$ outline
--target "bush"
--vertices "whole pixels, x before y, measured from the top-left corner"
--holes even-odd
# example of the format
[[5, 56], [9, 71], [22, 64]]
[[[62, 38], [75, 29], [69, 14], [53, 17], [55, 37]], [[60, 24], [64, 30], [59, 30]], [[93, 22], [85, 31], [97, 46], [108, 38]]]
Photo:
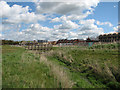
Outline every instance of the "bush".
[[120, 84], [117, 82], [109, 82], [108, 84], [107, 82], [107, 87], [108, 87], [112, 89], [116, 88], [120, 88]]
[[88, 48], [91, 49], [118, 49], [119, 44], [115, 43], [117, 44], [106, 44], [98, 45], [94, 45], [91, 47]]

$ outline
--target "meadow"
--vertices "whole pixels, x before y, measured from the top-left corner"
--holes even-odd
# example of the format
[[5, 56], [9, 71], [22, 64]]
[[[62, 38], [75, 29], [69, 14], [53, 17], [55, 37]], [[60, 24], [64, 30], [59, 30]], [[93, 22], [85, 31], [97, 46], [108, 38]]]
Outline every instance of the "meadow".
[[20, 47], [5, 46], [5, 44], [2, 48], [2, 87], [5, 88], [120, 88], [120, 64], [118, 46], [117, 44], [108, 44], [110, 45], [104, 44], [106, 45], [95, 45], [91, 47], [55, 47], [50, 51], [44, 52], [46, 53], [39, 54], [39, 51], [25, 50], [24, 48]]
[[34, 54], [32, 53], [28, 53], [24, 48], [16, 47], [7, 46], [3, 46], [2, 51], [2, 87], [5, 88], [50, 88], [55, 87], [54, 81], [55, 81], [53, 76], [49, 72], [49, 68], [44, 65], [44, 63], [40, 63], [38, 59], [39, 58], [34, 58]]

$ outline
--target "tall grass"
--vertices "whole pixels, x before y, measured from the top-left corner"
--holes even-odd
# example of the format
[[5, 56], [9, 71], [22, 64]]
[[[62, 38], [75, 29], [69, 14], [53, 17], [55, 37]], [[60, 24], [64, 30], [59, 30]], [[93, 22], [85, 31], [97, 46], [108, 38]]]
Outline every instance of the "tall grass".
[[0, 89], [2, 89], [2, 46], [0, 44]]
[[51, 72], [55, 77], [58, 82], [57, 83], [58, 86], [59, 82], [61, 83], [61, 87], [64, 88], [71, 88], [73, 86], [74, 82], [71, 81], [69, 77], [69, 74], [65, 71], [63, 67], [57, 64], [56, 63], [49, 60], [47, 60], [47, 58], [43, 55], [41, 55], [40, 61], [44, 63], [49, 67], [50, 67]]
[[49, 68], [43, 63], [41, 63], [39, 62], [39, 58], [35, 58], [33, 54], [34, 53], [29, 53], [22, 48], [6, 46], [3, 46], [3, 50], [2, 61], [3, 61], [2, 66], [2, 87], [5, 88], [52, 88], [57, 86], [55, 85], [56, 79], [55, 81], [54, 77], [50, 72]]
[[[3, 46], [3, 50], [2, 48], [3, 53], [2, 57], [3, 61], [2, 68], [3, 66], [3, 74], [2, 72], [3, 78], [2, 80], [3, 84], [3, 88], [54, 88], [120, 88], [120, 67], [119, 69], [120, 64], [118, 60], [118, 57], [119, 53], [117, 47], [113, 48], [115, 46], [107, 45], [102, 45], [104, 46], [97, 45], [99, 46], [94, 46], [89, 48], [85, 47], [54, 47], [52, 51], [47, 52], [43, 53], [44, 54], [34, 51], [29, 51], [22, 49], [24, 48], [17, 47]], [[103, 48], [98, 48], [101, 47]]]
[[119, 47], [119, 43], [112, 43], [110, 44], [106, 44], [94, 45], [91, 47], [88, 48], [90, 49], [118, 49]]
[[[120, 75], [120, 69], [119, 67], [120, 63], [118, 61], [118, 54], [119, 54], [117, 49], [114, 48], [108, 49], [90, 49], [70, 48], [64, 48], [64, 47], [62, 48], [54, 49], [54, 54], [48, 57], [50, 57], [55, 58], [57, 62], [59, 62], [63, 63], [63, 65], [67, 67], [71, 72], [83, 77], [84, 78], [90, 82], [94, 87], [99, 88], [117, 88], [119, 87], [120, 89], [120, 79], [119, 81]], [[77, 85], [77, 87], [79, 87], [81, 86], [80, 82], [78, 82]], [[112, 46], [110, 45], [105, 45], [108, 46]], [[79, 78], [77, 77], [76, 77], [77, 79]], [[86, 85], [88, 84], [86, 83], [85, 83]]]

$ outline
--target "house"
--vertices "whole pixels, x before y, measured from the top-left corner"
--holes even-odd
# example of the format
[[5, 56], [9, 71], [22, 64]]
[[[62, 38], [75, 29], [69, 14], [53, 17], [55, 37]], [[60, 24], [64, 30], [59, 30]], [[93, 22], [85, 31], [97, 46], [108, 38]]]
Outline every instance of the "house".
[[73, 40], [61, 39], [57, 41], [57, 45], [61, 46], [68, 45], [73, 45]]
[[89, 36], [86, 40], [86, 45], [89, 46], [93, 46], [91, 45], [95, 44], [99, 42], [99, 39], [97, 38], [89, 38]]
[[86, 45], [86, 41], [82, 39], [79, 39], [78, 45], [81, 46], [85, 46]]
[[81, 45], [85, 43], [85, 41], [84, 40], [76, 39], [72, 40], [74, 39], [70, 40], [65, 39], [61, 39], [57, 41], [57, 45], [61, 46], [70, 45]]
[[49, 42], [50, 44], [55, 45], [57, 44], [57, 41], [53, 41]]
[[89, 38], [89, 36], [86, 40], [86, 42], [99, 42], [99, 39], [97, 38], [91, 38], [93, 37]]
[[48, 40], [38, 40], [37, 42], [40, 44], [48, 44]]
[[20, 44], [20, 45], [25, 46], [27, 42], [26, 41], [22, 41]]

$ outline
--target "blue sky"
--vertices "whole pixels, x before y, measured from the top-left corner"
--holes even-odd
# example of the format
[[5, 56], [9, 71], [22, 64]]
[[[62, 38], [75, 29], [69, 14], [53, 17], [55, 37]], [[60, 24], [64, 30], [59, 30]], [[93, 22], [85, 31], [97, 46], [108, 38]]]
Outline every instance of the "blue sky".
[[[93, 14], [87, 17], [90, 18], [94, 18], [96, 20], [103, 22], [109, 21], [110, 22], [115, 26], [119, 25], [118, 24], [118, 3], [116, 2], [100, 2], [96, 8], [95, 9], [94, 14]], [[107, 33], [110, 31], [113, 31], [113, 29], [107, 26], [102, 26], [100, 27], [104, 28], [106, 34]]]
[[117, 25], [118, 23], [118, 3], [116, 2], [100, 2], [96, 8], [95, 9], [94, 14], [88, 16], [88, 18], [93, 18], [100, 21], [105, 22], [106, 21], [110, 21], [112, 24]]
[[[30, 35], [30, 38], [31, 36], [35, 39], [47, 39], [51, 38], [50, 40], [54, 39], [54, 37], [56, 38], [55, 40], [63, 38], [69, 38], [67, 39], [77, 38], [79, 39], [88, 37], [90, 35], [92, 38], [94, 35], [94, 29], [98, 30], [99, 33], [98, 34], [96, 30], [95, 33], [96, 36], [104, 33], [116, 32], [117, 31], [118, 19], [118, 2], [95, 2], [99, 5], [95, 6], [93, 3], [91, 6], [94, 10], [91, 12], [89, 8], [78, 6], [80, 7], [71, 5], [73, 7], [82, 8], [86, 8], [84, 9], [77, 9], [80, 10], [84, 10], [79, 14], [77, 13], [73, 11], [73, 12], [75, 16], [76, 17], [81, 18], [82, 16], [87, 14], [83, 13], [89, 11], [90, 14], [81, 19], [72, 19], [74, 18], [73, 16], [71, 20], [67, 17], [70, 16], [71, 18], [72, 14], [73, 13], [69, 12], [65, 14], [61, 11], [54, 10], [50, 12], [50, 9], [43, 6], [43, 7], [39, 9], [38, 7], [43, 4], [37, 4], [33, 2], [7, 2], [7, 6], [8, 4], [11, 8], [16, 4], [24, 8], [27, 6], [29, 6], [28, 13], [34, 13], [34, 16], [36, 20], [35, 22], [29, 21], [29, 15], [28, 18], [28, 22], [27, 20], [22, 18], [22, 19], [16, 19], [14, 20], [19, 20], [18, 23], [14, 23], [16, 26], [15, 30], [17, 27], [18, 26], [20, 26], [19, 34], [17, 33], [19, 32], [15, 32], [17, 34], [21, 36], [17, 37], [11, 38], [11, 35], [10, 36], [6, 34], [10, 34], [10, 33], [3, 34], [4, 38], [5, 39], [9, 39], [18, 40], [19, 38], [23, 38], [19, 40], [23, 40], [24, 35], [28, 35]], [[39, 35], [34, 33], [44, 33], [42, 32], [50, 33], [49, 37], [45, 37], [46, 34], [40, 37], [36, 37]], [[13, 16], [3, 17], [3, 21], [5, 17], [6, 18], [7, 18], [9, 22], [9, 23], [13, 22], [11, 18]], [[58, 37], [56, 36], [54, 36], [53, 32], [57, 32], [54, 34], [56, 35], [60, 33], [62, 35]], [[12, 28], [13, 29], [12, 24], [6, 25], [5, 23], [5, 26], [12, 27]], [[43, 30], [40, 31], [39, 28], [44, 29], [47, 31], [40, 32]], [[52, 22], [53, 18], [54, 20], [56, 17], [58, 21]], [[37, 17], [41, 17], [38, 21], [36, 18]], [[58, 7], [54, 5], [52, 6], [50, 6], [50, 8], [54, 6], [55, 7], [53, 8]], [[26, 38], [26, 40], [30, 40], [28, 36]], [[59, 8], [59, 10], [63, 10], [65, 9]], [[8, 28], [8, 32], [11, 29], [11, 28]], [[3, 33], [6, 31], [2, 30], [2, 34]], [[13, 32], [12, 30], [9, 32], [14, 33], [14, 30]], [[48, 18], [43, 20], [44, 16], [46, 18]], [[19, 14], [23, 13], [24, 12], [20, 12]], [[22, 36], [23, 32], [25, 34]], [[70, 6], [69, 4], [67, 8]], [[17, 18], [17, 14], [18, 14], [17, 12], [16, 16]], [[38, 16], [35, 17], [35, 14], [36, 15]], [[12, 11], [16, 9], [11, 10]], [[85, 31], [85, 32], [83, 31], [84, 29]], [[63, 6], [65, 7], [64, 4]], [[7, 21], [4, 22], [6, 22], [8, 23]], [[86, 37], [85, 35], [86, 32]], [[46, 3], [45, 5], [47, 5]], [[67, 10], [69, 10], [68, 8]], [[74, 11], [74, 8], [73, 9]], [[26, 22], [28, 23], [25, 23]], [[70, 25], [72, 26], [69, 26]], [[8, 36], [10, 37], [7, 37]], [[16, 38], [18, 39], [15, 39]]]
[[32, 9], [30, 12], [35, 12], [36, 8], [36, 7], [35, 3], [31, 2], [7, 2], [10, 6], [10, 7], [14, 5], [15, 4], [23, 6], [23, 7], [28, 6]]

